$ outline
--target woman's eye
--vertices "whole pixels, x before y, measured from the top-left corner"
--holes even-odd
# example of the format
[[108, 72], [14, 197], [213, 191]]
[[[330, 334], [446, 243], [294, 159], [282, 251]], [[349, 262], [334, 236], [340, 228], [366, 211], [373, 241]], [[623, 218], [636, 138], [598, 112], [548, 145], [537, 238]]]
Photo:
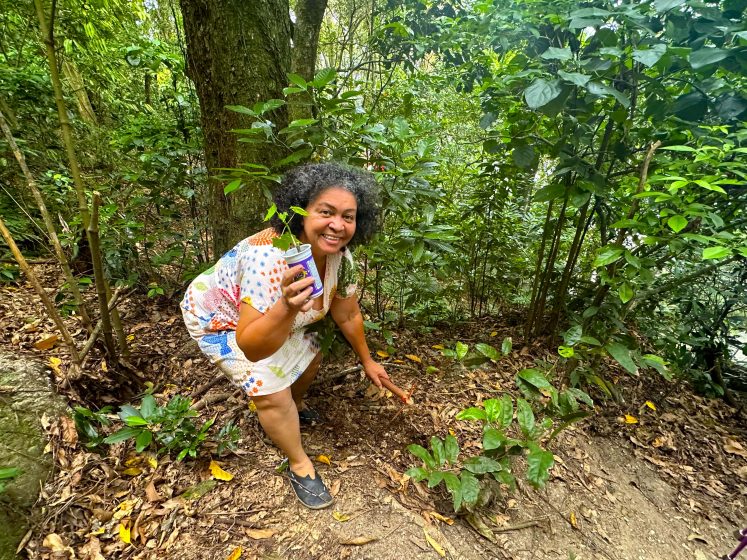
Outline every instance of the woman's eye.
[[320, 215], [327, 216], [331, 215], [331, 212], [328, 210], [322, 210]]
[[344, 216], [345, 221], [351, 223], [355, 220], [355, 216], [351, 215], [346, 215], [348, 216]]

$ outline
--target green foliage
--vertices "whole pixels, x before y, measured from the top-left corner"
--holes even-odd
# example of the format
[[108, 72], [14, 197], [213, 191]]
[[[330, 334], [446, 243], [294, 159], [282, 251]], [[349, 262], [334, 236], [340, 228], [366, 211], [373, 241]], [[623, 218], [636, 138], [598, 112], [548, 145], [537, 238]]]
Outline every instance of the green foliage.
[[429, 450], [418, 444], [408, 445], [408, 450], [423, 462], [423, 466], [410, 468], [406, 473], [417, 481], [427, 480], [428, 487], [433, 488], [443, 482], [453, 500], [454, 511], [458, 513], [486, 507], [499, 490], [498, 485], [516, 488], [515, 471], [518, 456], [525, 456], [527, 465], [524, 475], [531, 485], [540, 488], [547, 482], [554, 461], [552, 453], [542, 447], [569, 425], [586, 417], [588, 413], [580, 408], [579, 400], [590, 407], [594, 404], [587, 394], [577, 389], [557, 390], [538, 369], [528, 369], [519, 372], [516, 379], [518, 387], [527, 398], [514, 401], [508, 393], [499, 398], [487, 399], [481, 405], [468, 408], [457, 414], [457, 420], [480, 422], [482, 426], [481, 453], [464, 458], [455, 436], [449, 435], [443, 440], [435, 436], [431, 438]]
[[15, 467], [0, 467], [0, 495], [4, 492], [8, 483], [22, 474], [23, 471], [19, 468]]
[[300, 245], [300, 241], [294, 236], [290, 229], [290, 223], [293, 218], [297, 216], [308, 216], [308, 212], [304, 209], [296, 206], [291, 206], [290, 210], [293, 214], [288, 218], [288, 212], [278, 212], [275, 204], [273, 203], [264, 218], [264, 221], [269, 221], [273, 216], [277, 215], [278, 219], [283, 223], [283, 230], [281, 234], [272, 241], [273, 246], [280, 249], [285, 252], [292, 246], [298, 249]]
[[[139, 453], [152, 448], [158, 455], [176, 453], [176, 460], [180, 461], [187, 457], [195, 458], [200, 448], [209, 438], [209, 432], [216, 419], [210, 419], [200, 425], [196, 424], [192, 419], [198, 417], [198, 412], [193, 409], [189, 399], [181, 395], [174, 395], [165, 406], [159, 406], [153, 395], [147, 394], [143, 397], [139, 408], [129, 405], [121, 405], [118, 416], [125, 426], [105, 437], [100, 432], [100, 426], [107, 426], [111, 424], [109, 417], [110, 407], [95, 412], [85, 407], [75, 407], [74, 419], [79, 435], [88, 447], [95, 448], [103, 444], [110, 445], [130, 440], [135, 441], [135, 451]], [[228, 450], [235, 449], [240, 433], [235, 425], [229, 423], [221, 428], [213, 440], [217, 443], [218, 455]]]

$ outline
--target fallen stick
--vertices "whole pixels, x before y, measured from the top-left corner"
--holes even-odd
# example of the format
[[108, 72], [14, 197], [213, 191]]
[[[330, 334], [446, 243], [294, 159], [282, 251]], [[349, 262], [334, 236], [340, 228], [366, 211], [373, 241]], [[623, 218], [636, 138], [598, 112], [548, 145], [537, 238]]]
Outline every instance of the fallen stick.
[[395, 384], [388, 378], [380, 378], [383, 387], [390, 391], [395, 395], [401, 399], [403, 403], [408, 404], [414, 404], [411, 396], [415, 388], [414, 384], [407, 393]]

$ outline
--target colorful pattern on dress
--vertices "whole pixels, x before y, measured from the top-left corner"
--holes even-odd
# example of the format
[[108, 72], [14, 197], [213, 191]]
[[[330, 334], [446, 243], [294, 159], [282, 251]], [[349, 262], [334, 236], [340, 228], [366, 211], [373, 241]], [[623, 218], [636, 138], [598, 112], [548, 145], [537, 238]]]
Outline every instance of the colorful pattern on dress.
[[288, 340], [272, 355], [256, 362], [249, 361], [238, 346], [235, 332], [242, 302], [265, 314], [280, 297], [280, 286], [287, 267], [280, 250], [272, 246], [272, 239], [278, 236], [271, 227], [243, 240], [221, 257], [217, 263], [195, 278], [186, 291], [181, 306], [186, 326], [192, 338], [196, 340], [202, 352], [250, 396], [271, 394], [287, 388], [303, 373], [320, 349], [316, 333], [305, 333], [305, 327], [323, 318], [335, 297], [351, 297], [356, 291], [354, 262], [349, 250], [327, 257], [321, 308], [299, 313], [295, 320]]

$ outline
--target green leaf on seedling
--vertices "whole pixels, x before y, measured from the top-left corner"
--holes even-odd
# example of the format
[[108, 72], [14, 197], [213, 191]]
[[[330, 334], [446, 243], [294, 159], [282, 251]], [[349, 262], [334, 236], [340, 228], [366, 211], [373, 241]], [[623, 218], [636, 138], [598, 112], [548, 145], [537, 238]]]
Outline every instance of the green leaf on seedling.
[[436, 436], [431, 437], [431, 447], [433, 454], [434, 459], [438, 467], [439, 466], [443, 466], [446, 460], [444, 449], [444, 445], [442, 440]]
[[136, 452], [140, 453], [148, 447], [152, 441], [153, 437], [152, 431], [147, 430], [143, 430], [136, 438], [135, 442], [136, 444]]
[[702, 254], [702, 259], [718, 259], [726, 257], [732, 254], [730, 248], [719, 246], [714, 246], [703, 249]]
[[436, 468], [436, 463], [433, 457], [425, 448], [417, 444], [412, 444], [407, 447], [409, 452], [422, 460], [428, 468], [432, 470], [432, 469]]
[[535, 444], [529, 444], [529, 453], [527, 456], [527, 480], [536, 488], [541, 488], [549, 478], [549, 471], [554, 464], [554, 458], [552, 453], [541, 448]]
[[632, 288], [629, 283], [625, 282], [619, 286], [618, 291], [619, 296], [622, 303], [626, 303], [631, 300], [634, 296], [634, 292]]
[[450, 434], [446, 436], [444, 443], [444, 454], [447, 461], [452, 465], [456, 463], [460, 451], [458, 443], [456, 439], [453, 435]]
[[268, 210], [263, 220], [264, 221], [268, 221], [274, 216], [277, 211], [277, 207], [275, 203], [274, 202]]
[[483, 404], [487, 416], [487, 420], [492, 424], [498, 424], [500, 427], [501, 417], [501, 408], [502, 404], [500, 400], [494, 399], [489, 399], [483, 402]]
[[574, 356], [574, 351], [573, 347], [562, 345], [558, 347], [558, 354], [562, 357], [566, 358], [570, 358]]
[[566, 346], [573, 346], [578, 343], [582, 336], [583, 330], [581, 325], [574, 325], [564, 332], [563, 335], [564, 342]]
[[154, 397], [149, 394], [143, 397], [141, 404], [140, 411], [144, 419], [150, 419], [158, 407]]
[[7, 467], [3, 468], [0, 468], [0, 480], [5, 480], [14, 478], [22, 474], [22, 470], [17, 467]]
[[464, 462], [464, 468], [475, 474], [482, 474], [500, 471], [503, 467], [495, 460], [483, 455], [479, 455], [471, 458]]
[[503, 341], [501, 347], [501, 351], [504, 356], [505, 356], [511, 353], [512, 349], [512, 341], [511, 337], [506, 337]]
[[459, 412], [455, 417], [459, 420], [478, 420], [485, 421], [487, 417], [486, 411], [480, 408], [474, 407], [470, 407], [466, 409]]
[[298, 206], [291, 206], [290, 209], [291, 210], [296, 214], [303, 216], [308, 216], [309, 214], [305, 209]]
[[525, 437], [529, 438], [532, 436], [535, 426], [535, 418], [533, 410], [527, 401], [523, 399], [517, 399], [517, 419], [522, 432]]
[[237, 179], [232, 181], [224, 187], [224, 195], [230, 194], [232, 192], [239, 189], [242, 185], [242, 183], [241, 179]]
[[417, 482], [421, 481], [428, 477], [428, 471], [423, 467], [412, 467], [405, 472], [406, 475], [410, 477]]
[[614, 246], [604, 246], [599, 252], [593, 264], [595, 268], [610, 264], [618, 260], [624, 254], [624, 249]]
[[491, 360], [496, 361], [500, 359], [500, 354], [497, 349], [490, 345], [485, 343], [476, 343], [475, 346], [476, 350], [481, 354]]
[[455, 346], [455, 351], [457, 359], [461, 361], [464, 358], [468, 351], [469, 346], [461, 342], [457, 342]]
[[452, 496], [453, 500], [454, 510], [458, 511], [461, 506], [462, 500], [461, 487], [461, 483], [459, 479], [455, 474], [447, 472], [443, 474], [443, 479], [449, 492]]
[[507, 438], [502, 432], [494, 428], [487, 428], [483, 434], [483, 442], [482, 440], [483, 449], [487, 451], [500, 448], [503, 445]]
[[613, 358], [629, 372], [632, 374], [637, 374], [637, 367], [631, 356], [631, 350], [625, 346], [616, 342], [608, 344], [604, 347]]
[[512, 398], [506, 394], [501, 398], [502, 404], [502, 420], [501, 424], [505, 429], [512, 423], [514, 411]]
[[439, 484], [443, 480], [445, 472], [435, 470], [431, 472], [428, 476], [428, 482], [427, 484], [428, 488], [433, 488]]
[[517, 376], [536, 388], [540, 389], [552, 387], [552, 385], [546, 378], [542, 372], [534, 368], [529, 368], [520, 371]]
[[471, 505], [476, 503], [479, 495], [480, 487], [480, 482], [473, 474], [468, 471], [463, 471], [461, 475], [461, 498], [464, 503]]
[[118, 443], [139, 435], [142, 431], [141, 429], [132, 427], [127, 427], [121, 429], [107, 437], [103, 441], [108, 444], [113, 444]]

